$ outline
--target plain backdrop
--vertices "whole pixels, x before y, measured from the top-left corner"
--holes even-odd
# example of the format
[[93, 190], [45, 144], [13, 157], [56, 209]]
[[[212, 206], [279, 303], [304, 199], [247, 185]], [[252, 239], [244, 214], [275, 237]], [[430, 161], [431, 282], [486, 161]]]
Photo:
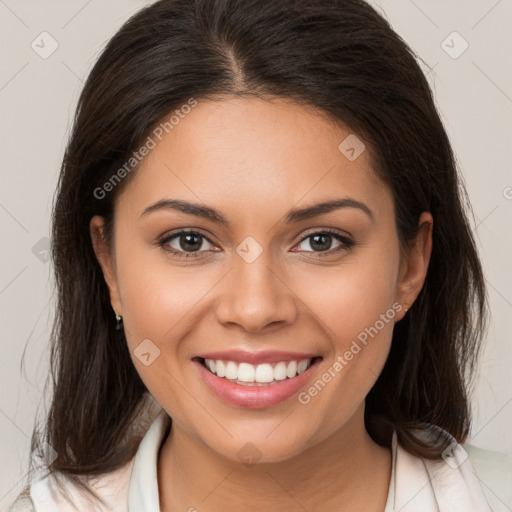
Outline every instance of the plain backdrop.
[[[0, 70], [1, 156], [0, 223], [1, 237], [0, 298], [1, 329], [0, 422], [0, 511], [19, 491], [19, 483], [27, 468], [30, 438], [37, 409], [43, 401], [43, 387], [48, 369], [48, 341], [53, 313], [52, 276], [47, 254], [52, 199], [76, 101], [84, 80], [105, 43], [129, 16], [148, 3], [141, 0], [61, 0], [0, 0], [1, 66]], [[436, 101], [454, 148], [475, 214], [471, 220], [484, 266], [491, 310], [491, 318], [473, 399], [474, 423], [470, 442], [481, 447], [512, 453], [512, 348], [509, 321], [512, 316], [512, 278], [511, 274], [512, 224], [512, 86], [510, 60], [512, 45], [512, 0], [373, 0], [373, 4], [384, 14], [394, 28], [415, 51], [434, 91]], [[25, 351], [25, 367], [20, 366]]]

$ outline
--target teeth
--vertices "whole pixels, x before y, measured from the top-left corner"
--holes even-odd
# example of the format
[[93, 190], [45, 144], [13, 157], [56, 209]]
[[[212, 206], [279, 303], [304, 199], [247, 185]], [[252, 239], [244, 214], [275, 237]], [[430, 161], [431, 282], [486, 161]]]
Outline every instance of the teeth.
[[224, 362], [220, 360], [215, 361], [211, 360], [204, 360], [207, 361], [211, 361], [214, 363], [214, 367], [213, 371], [210, 367], [210, 369], [212, 373], [216, 373], [218, 377], [225, 377], [226, 373], [225, 372], [226, 370]]
[[287, 377], [290, 378], [294, 377], [297, 373], [297, 368], [298, 366], [296, 361], [292, 361], [288, 364], [287, 371]]
[[308, 359], [299, 361], [279, 362], [273, 366], [272, 364], [266, 363], [255, 365], [243, 362], [238, 364], [232, 361], [228, 361], [205, 359], [205, 365], [210, 371], [220, 377], [245, 383], [270, 383], [274, 381], [281, 381], [287, 378], [292, 378], [302, 373], [311, 365], [312, 359]]
[[285, 380], [286, 378], [287, 365], [283, 362], [279, 362], [274, 369], [274, 379], [277, 380]]
[[308, 365], [307, 361], [302, 361], [298, 363], [297, 370], [298, 374], [300, 374], [304, 372], [307, 369]]
[[229, 361], [226, 366], [226, 372], [225, 378], [228, 379], [237, 379], [238, 377], [238, 368], [235, 362]]
[[[232, 378], [234, 378], [244, 382], [255, 382], [255, 369], [253, 365], [246, 363], [239, 363], [238, 369], [237, 376]], [[232, 362], [227, 364], [233, 364], [236, 372], [236, 364]]]
[[257, 366], [255, 373], [255, 377], [254, 381], [262, 383], [271, 382], [274, 380], [274, 372], [272, 366], [269, 364], [261, 364]]

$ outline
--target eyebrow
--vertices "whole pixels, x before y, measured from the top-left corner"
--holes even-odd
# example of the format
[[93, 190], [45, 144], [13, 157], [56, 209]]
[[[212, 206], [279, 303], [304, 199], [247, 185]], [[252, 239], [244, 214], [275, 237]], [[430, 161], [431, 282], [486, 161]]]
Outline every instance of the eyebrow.
[[[374, 222], [375, 218], [371, 209], [363, 203], [352, 198], [345, 198], [323, 202], [307, 207], [293, 210], [287, 213], [284, 220], [287, 223], [299, 222], [305, 220], [343, 208], [357, 208], [364, 212]], [[216, 210], [210, 207], [182, 200], [162, 199], [144, 209], [140, 216], [140, 218], [154, 211], [171, 209], [175, 210], [209, 220], [227, 227], [230, 224], [228, 218]]]

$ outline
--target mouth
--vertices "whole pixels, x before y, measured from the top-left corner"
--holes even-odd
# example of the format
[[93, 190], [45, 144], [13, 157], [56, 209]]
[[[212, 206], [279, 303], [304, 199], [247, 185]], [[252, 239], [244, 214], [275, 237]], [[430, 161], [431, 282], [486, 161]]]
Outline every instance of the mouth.
[[[278, 356], [275, 352], [272, 357], [263, 360], [260, 353], [258, 363], [250, 363], [231, 353], [231, 357], [238, 359], [237, 361], [207, 357], [195, 357], [191, 359], [199, 373], [201, 380], [209, 391], [223, 402], [233, 406], [245, 408], [264, 408], [274, 406], [286, 401], [296, 394], [314, 378], [323, 357], [301, 354], [295, 359], [277, 360]], [[275, 359], [271, 363], [268, 359]]]
[[321, 355], [316, 357], [304, 359], [297, 359], [289, 361], [268, 362], [259, 364], [253, 364], [246, 362], [240, 362], [218, 359], [209, 359], [201, 357], [194, 358], [207, 370], [218, 377], [239, 385], [248, 386], [270, 386], [278, 384], [283, 381], [292, 379], [303, 373], [322, 359]]

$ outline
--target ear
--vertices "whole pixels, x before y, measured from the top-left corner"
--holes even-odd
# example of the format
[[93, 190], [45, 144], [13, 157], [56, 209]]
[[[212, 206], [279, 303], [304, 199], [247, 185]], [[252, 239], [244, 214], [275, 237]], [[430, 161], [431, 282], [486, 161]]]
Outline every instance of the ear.
[[90, 234], [95, 255], [101, 267], [105, 281], [109, 289], [111, 302], [113, 308], [118, 314], [122, 316], [122, 310], [116, 272], [114, 251], [108, 245], [104, 237], [104, 218], [96, 214], [90, 221]]
[[401, 320], [406, 315], [405, 308], [410, 309], [420, 292], [425, 281], [432, 249], [433, 216], [428, 212], [423, 212], [420, 217], [418, 224], [419, 228], [418, 234], [412, 244], [404, 250], [401, 260], [399, 275], [397, 286], [397, 301], [404, 306], [403, 312], [400, 317], [396, 321]]

